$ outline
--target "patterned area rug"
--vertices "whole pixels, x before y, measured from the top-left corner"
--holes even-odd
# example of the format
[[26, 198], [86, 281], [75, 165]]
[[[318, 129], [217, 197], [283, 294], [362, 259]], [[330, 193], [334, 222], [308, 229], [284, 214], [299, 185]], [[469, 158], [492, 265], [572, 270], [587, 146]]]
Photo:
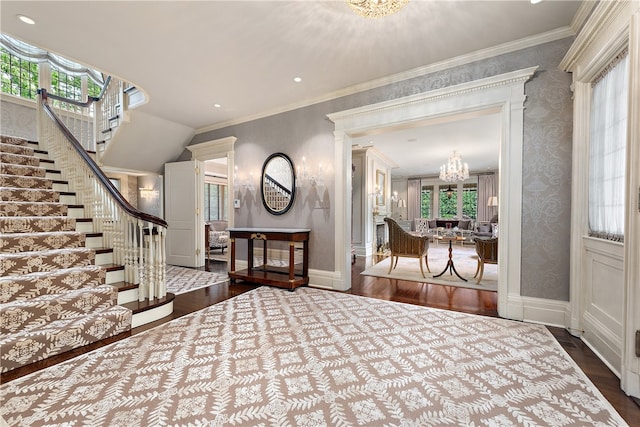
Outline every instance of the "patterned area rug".
[[448, 245], [442, 244], [428, 248], [428, 260], [431, 273], [427, 271], [426, 267], [423, 263], [426, 280], [421, 274], [418, 259], [414, 258], [400, 257], [396, 268], [389, 272], [390, 257], [386, 258], [378, 263], [373, 265], [361, 273], [363, 275], [394, 279], [438, 284], [493, 291], [498, 291], [498, 266], [494, 264], [485, 264], [483, 277], [480, 283], [476, 283], [478, 279], [473, 277], [477, 268], [477, 255], [474, 246], [453, 245], [453, 260], [456, 271], [468, 281], [465, 282], [448, 270], [441, 276], [437, 278], [432, 277], [442, 272], [448, 261]]
[[2, 415], [9, 425], [157, 426], [174, 425], [348, 426], [359, 425], [511, 426], [516, 425], [538, 426], [595, 425], [620, 426], [627, 425], [543, 326], [355, 296], [303, 287], [293, 292], [274, 288], [262, 287], [60, 364], [1, 385]]
[[167, 291], [176, 295], [212, 285], [221, 283], [229, 279], [228, 275], [209, 272], [200, 270], [196, 270], [178, 266], [166, 265], [166, 277]]

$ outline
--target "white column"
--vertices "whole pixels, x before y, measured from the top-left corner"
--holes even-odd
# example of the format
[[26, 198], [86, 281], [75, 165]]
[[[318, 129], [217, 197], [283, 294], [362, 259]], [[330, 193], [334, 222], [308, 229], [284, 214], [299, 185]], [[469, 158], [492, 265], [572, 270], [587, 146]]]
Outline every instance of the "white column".
[[570, 259], [570, 301], [568, 311], [565, 315], [565, 323], [572, 334], [578, 336], [582, 335], [583, 327], [582, 317], [584, 312], [583, 293], [584, 288], [583, 273], [583, 261], [584, 257], [583, 244], [583, 237], [588, 231], [588, 184], [589, 152], [589, 128], [591, 83], [573, 82], [574, 102], [572, 157], [571, 224]]

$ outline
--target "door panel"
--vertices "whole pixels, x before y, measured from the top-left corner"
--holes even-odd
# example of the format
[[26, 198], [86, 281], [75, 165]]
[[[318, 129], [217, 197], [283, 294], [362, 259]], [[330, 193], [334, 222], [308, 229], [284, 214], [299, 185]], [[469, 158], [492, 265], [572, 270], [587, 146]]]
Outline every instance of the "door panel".
[[165, 197], [166, 219], [168, 224], [167, 237], [167, 264], [191, 267], [199, 267], [204, 265], [204, 252], [203, 247], [204, 227], [202, 219], [202, 195], [204, 171], [201, 162], [194, 160], [183, 162], [169, 163], [165, 164]]

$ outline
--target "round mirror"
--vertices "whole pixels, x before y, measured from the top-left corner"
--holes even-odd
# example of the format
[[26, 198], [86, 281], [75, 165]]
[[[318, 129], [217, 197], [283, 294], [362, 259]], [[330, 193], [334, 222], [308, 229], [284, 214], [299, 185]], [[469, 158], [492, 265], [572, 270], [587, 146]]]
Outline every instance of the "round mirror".
[[294, 203], [295, 193], [295, 177], [293, 164], [290, 158], [286, 154], [280, 153], [274, 153], [267, 158], [263, 166], [262, 170], [261, 189], [263, 204], [267, 211], [275, 215], [281, 215], [288, 211]]

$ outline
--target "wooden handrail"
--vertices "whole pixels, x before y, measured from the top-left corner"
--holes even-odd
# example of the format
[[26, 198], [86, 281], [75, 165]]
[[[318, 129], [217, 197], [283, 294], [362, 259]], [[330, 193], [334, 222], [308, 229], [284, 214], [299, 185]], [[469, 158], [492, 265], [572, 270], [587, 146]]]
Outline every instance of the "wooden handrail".
[[87, 164], [95, 176], [108, 191], [119, 206], [130, 215], [137, 219], [150, 222], [164, 227], [168, 227], [166, 221], [153, 215], [140, 211], [132, 206], [120, 193], [113, 184], [77, 140], [61, 120], [57, 116], [51, 107], [47, 102], [48, 97], [55, 99], [60, 99], [69, 102], [69, 100], [51, 95], [48, 95], [46, 89], [39, 89], [38, 91], [41, 95], [43, 109], [54, 122], [66, 137], [77, 152]]

